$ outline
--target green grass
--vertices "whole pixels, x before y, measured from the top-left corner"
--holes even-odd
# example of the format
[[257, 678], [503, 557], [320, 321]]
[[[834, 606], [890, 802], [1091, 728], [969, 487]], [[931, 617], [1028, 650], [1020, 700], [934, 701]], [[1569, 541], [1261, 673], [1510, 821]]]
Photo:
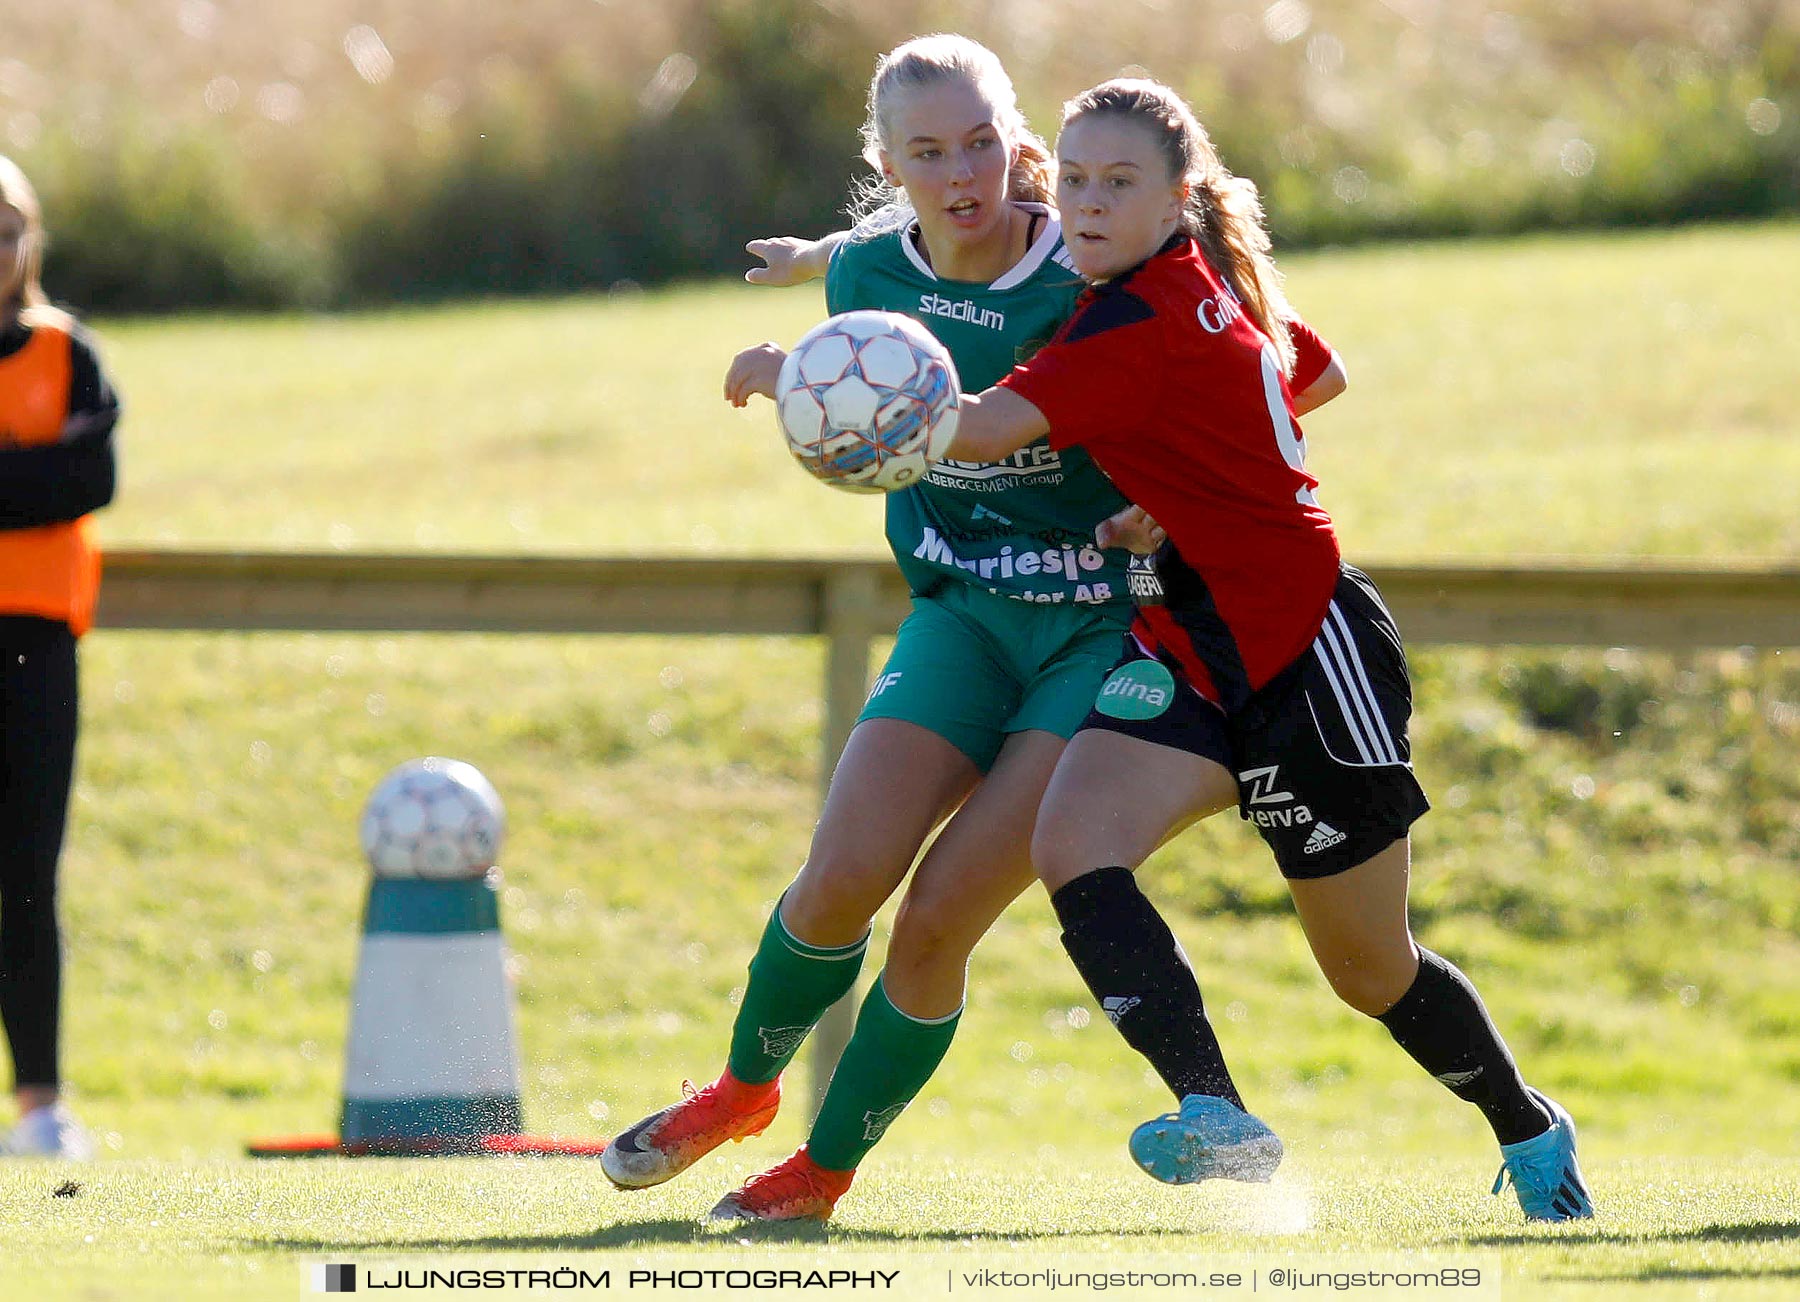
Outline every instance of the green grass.
[[[1721, 1160], [1622, 1159], [1595, 1172], [1608, 1197], [1605, 1223], [1527, 1229], [1476, 1179], [1443, 1158], [1346, 1157], [1336, 1152], [1296, 1153], [1272, 1185], [1171, 1189], [1143, 1179], [1118, 1153], [1074, 1149], [1016, 1157], [924, 1157], [899, 1163], [848, 1201], [830, 1226], [752, 1227], [725, 1234], [697, 1225], [720, 1188], [756, 1168], [737, 1150], [705, 1174], [630, 1196], [609, 1190], [591, 1165], [571, 1160], [540, 1162], [129, 1163], [95, 1168], [72, 1198], [50, 1195], [66, 1173], [38, 1164], [0, 1171], [10, 1227], [46, 1250], [11, 1264], [9, 1297], [67, 1288], [71, 1256], [82, 1260], [83, 1297], [289, 1297], [300, 1291], [301, 1262], [348, 1259], [391, 1279], [391, 1270], [499, 1265], [612, 1271], [616, 1290], [632, 1265], [749, 1268], [782, 1265], [917, 1271], [936, 1285], [945, 1270], [1253, 1270], [1283, 1265], [1337, 1272], [1380, 1265], [1413, 1271], [1472, 1264], [1500, 1272], [1501, 1289], [1480, 1296], [1540, 1299], [1779, 1299], [1791, 1297], [1800, 1272], [1799, 1167], [1792, 1155]], [[1451, 1289], [1377, 1295], [1457, 1297]]]
[[[106, 1146], [75, 1199], [51, 1198], [59, 1170], [0, 1165], [0, 1296], [289, 1291], [299, 1255], [427, 1247], [689, 1250], [693, 1218], [736, 1178], [802, 1140], [798, 1107], [712, 1172], [643, 1198], [616, 1197], [581, 1163], [246, 1164], [244, 1139], [334, 1127], [365, 879], [353, 838], [360, 800], [388, 767], [420, 753], [456, 754], [482, 766], [509, 803], [503, 920], [514, 955], [527, 1121], [534, 1131], [607, 1135], [716, 1069], [753, 934], [802, 855], [816, 806], [821, 648], [797, 640], [100, 633], [84, 643], [85, 728], [64, 887], [71, 1092]], [[1416, 653], [1418, 763], [1438, 808], [1418, 829], [1414, 905], [1421, 938], [1471, 971], [1529, 1075], [1572, 1108], [1605, 1217], [1590, 1227], [1533, 1230], [1486, 1190], [1495, 1162], [1485, 1128], [1325, 989], [1259, 844], [1229, 817], [1187, 835], [1145, 868], [1148, 889], [1171, 907], [1245, 1091], [1289, 1143], [1291, 1158], [1274, 1190], [1160, 1190], [1125, 1166], [1119, 1140], [1164, 1096], [1088, 1007], [1039, 891], [1017, 904], [974, 957], [969, 1013], [942, 1072], [874, 1155], [825, 1243], [840, 1248], [1140, 1252], [1498, 1251], [1512, 1296], [1779, 1297], [1795, 1289], [1800, 1081], [1800, 671], [1792, 654], [1491, 651]], [[735, 342], [798, 334], [818, 300], [715, 287], [658, 296], [301, 321], [181, 321], [104, 331], [128, 401], [125, 496], [104, 518], [113, 544], [731, 553], [879, 548], [874, 505], [817, 488], [785, 463], [766, 411], [730, 414], [711, 392]], [[1293, 294], [1350, 358], [1353, 393], [1312, 422], [1315, 458], [1357, 554], [1408, 558], [1509, 552], [1792, 557], [1796, 454], [1775, 412], [1793, 339], [1791, 226], [1368, 252], [1294, 262]], [[1621, 288], [1653, 283], [1728, 331], [1718, 353], [1691, 330], [1685, 367], [1649, 350], [1662, 328]], [[1622, 497], [1594, 481], [1641, 446], [1669, 468]], [[1456, 302], [1480, 348], [1406, 361], [1454, 336], [1437, 302]], [[1483, 509], [1438, 500], [1479, 474]]]

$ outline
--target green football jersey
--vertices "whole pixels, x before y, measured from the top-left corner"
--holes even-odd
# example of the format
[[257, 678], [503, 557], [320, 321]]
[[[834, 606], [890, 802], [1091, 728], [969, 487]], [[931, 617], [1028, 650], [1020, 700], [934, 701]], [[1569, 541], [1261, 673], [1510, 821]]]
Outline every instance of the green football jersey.
[[[1058, 452], [1041, 439], [998, 463], [941, 462], [915, 485], [887, 495], [886, 538], [914, 594], [928, 595], [948, 582], [968, 584], [1024, 601], [1129, 607], [1124, 550], [1094, 547], [1094, 527], [1127, 503], [1082, 448]], [[1024, 204], [1043, 218], [1042, 229], [1021, 261], [990, 285], [939, 279], [914, 244], [911, 227], [844, 241], [833, 256], [826, 279], [826, 303], [831, 314], [861, 309], [887, 310], [915, 318], [943, 342], [954, 359], [965, 392], [987, 389], [1044, 345], [1071, 312], [1082, 285], [1064, 249], [1059, 222], [1046, 208]]]

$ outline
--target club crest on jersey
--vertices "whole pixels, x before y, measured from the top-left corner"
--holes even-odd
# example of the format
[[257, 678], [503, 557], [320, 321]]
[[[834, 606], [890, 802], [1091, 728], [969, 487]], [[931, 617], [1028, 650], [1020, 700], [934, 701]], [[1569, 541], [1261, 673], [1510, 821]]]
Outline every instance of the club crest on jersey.
[[1098, 693], [1095, 708], [1106, 716], [1128, 720], [1144, 720], [1160, 716], [1173, 704], [1175, 692], [1174, 676], [1157, 660], [1143, 659], [1133, 661], [1114, 671], [1105, 682]]

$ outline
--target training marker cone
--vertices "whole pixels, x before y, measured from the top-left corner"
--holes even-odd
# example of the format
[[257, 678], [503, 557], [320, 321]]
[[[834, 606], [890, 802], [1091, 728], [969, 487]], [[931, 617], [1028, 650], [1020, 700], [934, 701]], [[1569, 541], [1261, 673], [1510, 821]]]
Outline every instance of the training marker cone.
[[444, 791], [477, 783], [486, 791], [473, 808], [495, 821], [479, 839], [484, 847], [437, 876], [399, 875], [406, 867], [371, 850], [371, 879], [353, 992], [339, 1136], [300, 1136], [251, 1142], [254, 1156], [524, 1153], [598, 1155], [605, 1141], [554, 1139], [523, 1134], [517, 1047], [496, 887], [497, 871], [482, 871], [499, 845], [498, 798], [475, 770], [454, 761], [430, 760], [403, 766], [376, 792], [365, 820], [365, 850], [382, 832], [369, 818], [386, 818], [410, 830], [420, 820], [395, 804], [419, 800], [440, 820], [459, 816]]
[[374, 877], [366, 913], [347, 1047], [341, 1134], [344, 1144], [417, 1144], [473, 1151], [487, 1135], [516, 1135], [522, 1130], [517, 1051], [495, 889], [485, 877], [459, 881], [434, 881]]

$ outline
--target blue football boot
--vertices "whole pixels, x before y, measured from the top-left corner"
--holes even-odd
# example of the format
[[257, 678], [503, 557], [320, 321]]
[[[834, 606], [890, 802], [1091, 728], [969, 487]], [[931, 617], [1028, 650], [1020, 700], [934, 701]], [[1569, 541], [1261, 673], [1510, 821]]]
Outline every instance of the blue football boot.
[[1552, 1124], [1544, 1134], [1500, 1148], [1504, 1162], [1491, 1191], [1498, 1196], [1509, 1178], [1527, 1219], [1553, 1222], [1592, 1217], [1595, 1210], [1577, 1161], [1575, 1127], [1568, 1113], [1558, 1104], [1536, 1090], [1529, 1091], [1551, 1116]]
[[1133, 1159], [1149, 1176], [1169, 1184], [1189, 1184], [1215, 1177], [1255, 1183], [1268, 1181], [1282, 1161], [1283, 1147], [1279, 1139], [1263, 1122], [1221, 1097], [1191, 1094], [1183, 1099], [1178, 1111], [1141, 1124], [1132, 1134], [1128, 1145]]

